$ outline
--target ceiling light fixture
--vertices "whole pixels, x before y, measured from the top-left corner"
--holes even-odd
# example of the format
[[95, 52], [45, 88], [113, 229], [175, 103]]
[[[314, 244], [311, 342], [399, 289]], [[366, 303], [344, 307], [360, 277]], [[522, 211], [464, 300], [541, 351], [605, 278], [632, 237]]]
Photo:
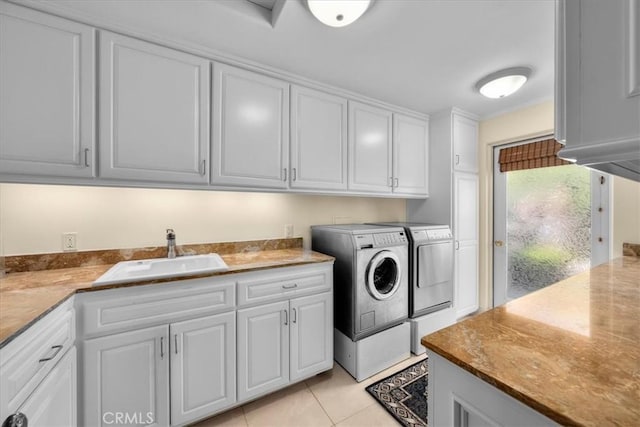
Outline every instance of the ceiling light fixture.
[[344, 27], [356, 21], [359, 17], [363, 15], [370, 5], [371, 0], [307, 0], [308, 7], [312, 14], [321, 22], [326, 25], [334, 27]]
[[526, 67], [516, 67], [498, 71], [483, 78], [476, 83], [476, 88], [483, 96], [490, 98], [502, 98], [511, 95], [523, 86], [531, 74], [531, 69]]

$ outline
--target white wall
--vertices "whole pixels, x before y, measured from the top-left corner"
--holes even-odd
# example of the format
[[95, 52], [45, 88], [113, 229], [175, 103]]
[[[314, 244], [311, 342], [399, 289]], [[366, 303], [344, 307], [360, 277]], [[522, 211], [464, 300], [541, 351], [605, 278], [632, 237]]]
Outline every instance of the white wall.
[[[492, 303], [492, 263], [493, 239], [492, 152], [495, 145], [524, 140], [553, 133], [554, 123], [554, 109], [553, 100], [488, 119], [480, 122], [479, 135], [480, 194], [480, 309], [490, 308]], [[622, 242], [640, 243], [640, 183], [617, 177], [614, 177], [612, 189], [613, 216], [612, 221], [612, 250], [611, 257], [618, 257], [622, 255]]]
[[63, 232], [78, 232], [77, 243], [79, 250], [107, 249], [165, 245], [165, 228], [172, 228], [176, 231], [178, 244], [248, 240], [284, 237], [284, 224], [294, 224], [294, 237], [302, 236], [306, 247], [310, 246], [310, 225], [338, 222], [398, 221], [405, 219], [405, 202], [401, 199], [299, 195], [284, 194], [114, 188], [11, 184], [0, 184], [0, 255], [36, 254], [61, 251], [61, 236]]

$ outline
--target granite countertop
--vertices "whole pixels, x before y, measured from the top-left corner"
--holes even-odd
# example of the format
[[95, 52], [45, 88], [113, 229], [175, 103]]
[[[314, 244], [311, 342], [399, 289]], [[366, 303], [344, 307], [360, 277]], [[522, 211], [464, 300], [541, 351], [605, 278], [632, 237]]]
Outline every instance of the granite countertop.
[[225, 254], [220, 254], [230, 269], [224, 272], [177, 278], [93, 287], [92, 283], [112, 266], [111, 264], [10, 273], [0, 279], [0, 348], [48, 312], [77, 292], [97, 291], [119, 287], [125, 287], [220, 275], [266, 269], [332, 261], [333, 257], [301, 248], [274, 249]]
[[566, 425], [636, 425], [640, 419], [640, 258], [624, 257], [612, 261], [424, 337], [420, 340], [424, 346], [557, 422]]

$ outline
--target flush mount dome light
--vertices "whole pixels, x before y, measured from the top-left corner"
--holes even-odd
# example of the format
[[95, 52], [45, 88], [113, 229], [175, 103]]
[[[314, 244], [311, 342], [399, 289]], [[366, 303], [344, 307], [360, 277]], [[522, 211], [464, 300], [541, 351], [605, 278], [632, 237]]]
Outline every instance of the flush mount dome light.
[[344, 27], [356, 21], [369, 7], [371, 0], [307, 0], [308, 7], [313, 15], [321, 22], [326, 25], [334, 27]]
[[508, 96], [520, 89], [525, 84], [531, 73], [531, 69], [526, 67], [515, 67], [493, 73], [481, 79], [476, 85], [476, 89], [484, 96], [490, 98], [500, 98]]

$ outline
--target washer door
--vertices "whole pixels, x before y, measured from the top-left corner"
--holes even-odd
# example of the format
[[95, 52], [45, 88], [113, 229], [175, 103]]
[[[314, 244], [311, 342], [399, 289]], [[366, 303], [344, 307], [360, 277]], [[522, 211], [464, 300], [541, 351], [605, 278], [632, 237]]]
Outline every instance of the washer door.
[[366, 286], [367, 290], [371, 296], [378, 300], [385, 300], [393, 296], [399, 288], [402, 273], [398, 256], [393, 252], [384, 250], [373, 256], [367, 267], [366, 282]]

